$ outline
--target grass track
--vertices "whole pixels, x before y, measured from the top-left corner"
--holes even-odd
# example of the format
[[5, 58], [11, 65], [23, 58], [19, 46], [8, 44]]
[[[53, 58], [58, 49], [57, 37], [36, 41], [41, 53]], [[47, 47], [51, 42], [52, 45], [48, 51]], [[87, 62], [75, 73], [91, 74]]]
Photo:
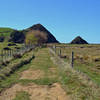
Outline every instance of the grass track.
[[[12, 83], [13, 84], [19, 83], [23, 85], [27, 85], [31, 83], [34, 83], [40, 85], [50, 85], [57, 82], [58, 83], [60, 83], [68, 95], [69, 94], [72, 98], [72, 100], [100, 100], [100, 96], [98, 91], [96, 91], [95, 90], [97, 89], [95, 87], [93, 92], [92, 89], [91, 87], [88, 87], [88, 85], [81, 81], [85, 81], [80, 79], [79, 79], [77, 75], [73, 74], [70, 70], [66, 71], [62, 71], [58, 66], [59, 65], [55, 65], [51, 59], [51, 57], [54, 57], [52, 56], [51, 56], [48, 48], [41, 48], [43, 49], [39, 49], [39, 50], [34, 52], [35, 56], [35, 60], [34, 58], [29, 64], [24, 66], [19, 69], [13, 74], [4, 81], [4, 84], [8, 84], [9, 83], [8, 87], [9, 85], [10, 87]], [[21, 73], [28, 70], [30, 69], [34, 71], [35, 70], [40, 70], [44, 72], [44, 74], [42, 78], [41, 77], [37, 79], [20, 79], [21, 77]], [[97, 92], [95, 94], [94, 91]], [[16, 96], [15, 100], [16, 100], [17, 96]]]

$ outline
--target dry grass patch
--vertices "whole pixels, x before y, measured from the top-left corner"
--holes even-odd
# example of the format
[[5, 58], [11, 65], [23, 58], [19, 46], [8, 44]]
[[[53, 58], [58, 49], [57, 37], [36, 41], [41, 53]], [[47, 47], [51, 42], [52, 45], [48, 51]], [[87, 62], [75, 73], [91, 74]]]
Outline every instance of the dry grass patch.
[[12, 100], [16, 97], [16, 93], [21, 92], [19, 91], [24, 91], [28, 93], [30, 95], [30, 99], [33, 100], [70, 100], [70, 99], [66, 94], [66, 92], [62, 89], [60, 84], [58, 83], [54, 83], [54, 84], [49, 86], [47, 85], [38, 85], [31, 83], [33, 84], [29, 84], [26, 86], [27, 85], [24, 86], [23, 84], [23, 86], [19, 84], [17, 84], [3, 92], [0, 97], [0, 100]]
[[28, 69], [30, 70], [27, 70], [21, 73], [21, 78], [19, 79], [35, 79], [33, 80], [41, 78], [44, 76], [44, 72], [43, 71], [38, 69], [39, 70]]
[[50, 72], [54, 74], [57, 73], [57, 68], [53, 67], [52, 67], [48, 69], [50, 70]]

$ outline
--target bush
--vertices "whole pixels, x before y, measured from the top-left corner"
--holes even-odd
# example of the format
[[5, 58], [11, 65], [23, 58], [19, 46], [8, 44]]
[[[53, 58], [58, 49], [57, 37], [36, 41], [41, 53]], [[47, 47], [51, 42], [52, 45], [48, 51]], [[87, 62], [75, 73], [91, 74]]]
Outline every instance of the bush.
[[3, 66], [7, 66], [8, 63], [9, 65], [10, 61], [6, 61], [1, 63]]
[[23, 43], [25, 38], [25, 36], [23, 32], [20, 32], [16, 30], [15, 30], [11, 33], [9, 42], [19, 43]]
[[18, 46], [14, 43], [9, 43], [8, 46]]
[[20, 49], [20, 47], [15, 47], [15, 49]]
[[16, 59], [17, 58], [21, 58], [23, 56], [20, 54], [15, 54], [12, 56]]
[[6, 50], [10, 50], [12, 49], [8, 47], [6, 47], [2, 49]]
[[100, 56], [94, 56], [93, 59], [94, 62], [99, 62], [100, 60]]
[[5, 38], [3, 37], [5, 36], [0, 36], [0, 42], [3, 42]]
[[47, 47], [47, 44], [44, 44], [40, 47], [45, 48]]

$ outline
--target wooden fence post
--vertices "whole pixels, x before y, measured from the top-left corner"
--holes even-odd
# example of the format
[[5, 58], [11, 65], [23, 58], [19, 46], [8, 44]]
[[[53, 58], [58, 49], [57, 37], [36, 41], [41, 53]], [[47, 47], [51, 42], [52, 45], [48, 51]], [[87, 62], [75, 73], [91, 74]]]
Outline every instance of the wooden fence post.
[[11, 54], [11, 48], [9, 54], [10, 52], [9, 56], [10, 54], [10, 59], [12, 55]]
[[16, 52], [16, 51], [12, 49], [11, 51], [11, 55], [13, 58], [13, 56]]
[[71, 66], [73, 69], [74, 65], [74, 52], [72, 50], [71, 59]]
[[4, 50], [4, 63], [6, 60], [6, 50]]
[[61, 47], [59, 51], [59, 55], [61, 58]]
[[54, 48], [55, 54], [56, 52], [56, 46], [55, 44]]
[[3, 63], [3, 49], [1, 52], [1, 57]]
[[8, 50], [6, 50], [6, 62], [8, 59]]

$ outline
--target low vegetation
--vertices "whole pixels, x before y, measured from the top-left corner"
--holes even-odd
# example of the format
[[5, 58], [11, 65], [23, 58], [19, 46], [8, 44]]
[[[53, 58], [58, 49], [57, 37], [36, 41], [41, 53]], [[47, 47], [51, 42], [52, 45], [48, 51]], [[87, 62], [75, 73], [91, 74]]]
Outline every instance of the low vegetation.
[[58, 43], [58, 41], [56, 39], [44, 26], [40, 24], [36, 24], [26, 29], [22, 30], [16, 30], [8, 28], [0, 28], [0, 41], [2, 42], [6, 41], [7, 42], [22, 43], [26, 41], [25, 40], [27, 36], [27, 34], [31, 33], [37, 38], [39, 43], [41, 44], [42, 43]]
[[19, 91], [21, 92], [18, 92], [15, 98], [15, 99], [12, 100], [30, 100], [30, 97], [28, 96], [30, 96], [27, 92], [23, 91]]
[[10, 36], [10, 34], [13, 30], [14, 29], [8, 28], [0, 28], [0, 36]]
[[0, 71], [0, 82], [1, 80], [0, 85], [0, 91], [4, 88], [9, 86], [10, 82], [12, 83], [12, 81], [15, 82], [17, 81], [15, 77], [16, 76], [17, 78], [16, 74], [12, 76], [10, 77], [12, 78], [9, 78], [7, 77], [14, 73], [17, 69], [28, 63], [34, 58], [33, 51], [31, 51], [25, 54], [20, 58], [12, 60], [7, 66], [3, 66]]
[[10, 35], [13, 31], [13, 29], [9, 28], [0, 28], [0, 42], [2, 42], [6, 41], [6, 43], [9, 39]]
[[[67, 57], [63, 60], [66, 62], [70, 63], [71, 61], [71, 54], [73, 50], [74, 54], [74, 69], [82, 72], [86, 74], [96, 83], [100, 85], [100, 77], [99, 79], [100, 75], [100, 69], [99, 71], [100, 65], [100, 54], [99, 56], [100, 52], [100, 45], [66, 45], [66, 46], [65, 48], [61, 48], [62, 54], [62, 56], [66, 56]], [[59, 54], [60, 47], [59, 49], [59, 46], [56, 50], [57, 54]], [[59, 45], [62, 46], [64, 45]]]
[[[11, 63], [14, 65], [16, 63], [21, 62], [27, 58], [33, 57], [32, 56], [33, 53], [35, 57], [35, 59], [31, 60], [31, 62], [30, 63], [26, 65], [22, 64], [20, 68], [14, 71], [9, 77], [5, 75], [5, 79], [0, 81], [0, 90], [4, 90], [2, 89], [9, 87], [9, 89], [12, 85], [13, 84], [20, 84], [21, 87], [25, 86], [25, 88], [32, 85], [36, 84], [36, 86], [40, 86], [38, 88], [38, 92], [41, 85], [42, 87], [46, 86], [49, 89], [53, 87], [55, 83], [60, 84], [63, 89], [66, 93], [66, 95], [70, 96], [72, 99], [73, 100], [99, 100], [100, 98], [100, 90], [99, 83], [100, 85], [99, 78], [99, 73], [98, 71], [96, 75], [94, 71], [97, 68], [99, 68], [99, 66], [93, 67], [93, 65], [99, 64], [99, 61], [97, 56], [100, 56], [96, 54], [100, 53], [99, 52], [99, 46], [97, 45], [93, 46], [93, 47], [89, 45], [76, 45], [78, 46], [72, 45], [66, 45], [69, 47], [65, 48], [62, 48], [62, 53], [63, 57], [65, 54], [66, 58], [61, 58], [65, 63], [68, 62], [70, 62], [70, 57], [71, 51], [73, 51], [74, 49], [75, 54], [74, 58], [75, 62], [74, 65], [74, 69], [68, 68], [69, 69], [64, 69], [64, 65], [65, 66], [63, 62], [59, 62], [61, 61], [54, 56], [56, 55], [51, 54], [48, 48], [41, 48], [37, 50], [26, 53], [22, 58], [17, 59]], [[27, 89], [27, 91], [23, 91], [17, 92], [17, 93], [14, 99], [15, 100], [21, 99], [22, 100], [25, 98], [27, 100], [31, 100], [33, 94], [30, 94]], [[74, 70], [79, 70], [82, 72], [83, 72], [90, 77], [92, 78], [89, 80], [88, 80], [83, 77], [76, 71]], [[90, 57], [90, 54], [93, 58], [93, 59], [88, 57], [87, 58], [87, 51]], [[82, 55], [83, 58], [82, 58], [84, 62], [82, 62], [80, 56], [76, 56], [78, 55]], [[57, 55], [59, 52], [59, 48], [57, 48]], [[95, 57], [96, 59], [95, 61], [94, 59]], [[1, 91], [1, 95], [3, 95], [2, 93]], [[95, 51], [95, 53], [92, 52]], [[27, 95], [27, 97], [24, 96]], [[60, 46], [62, 46], [61, 44]], [[84, 50], [85, 48], [85, 52]], [[83, 52], [83, 56], [82, 54]], [[85, 69], [86, 67], [86, 71]], [[91, 48], [93, 49], [90, 49]], [[92, 82], [91, 80], [92, 79]]]

